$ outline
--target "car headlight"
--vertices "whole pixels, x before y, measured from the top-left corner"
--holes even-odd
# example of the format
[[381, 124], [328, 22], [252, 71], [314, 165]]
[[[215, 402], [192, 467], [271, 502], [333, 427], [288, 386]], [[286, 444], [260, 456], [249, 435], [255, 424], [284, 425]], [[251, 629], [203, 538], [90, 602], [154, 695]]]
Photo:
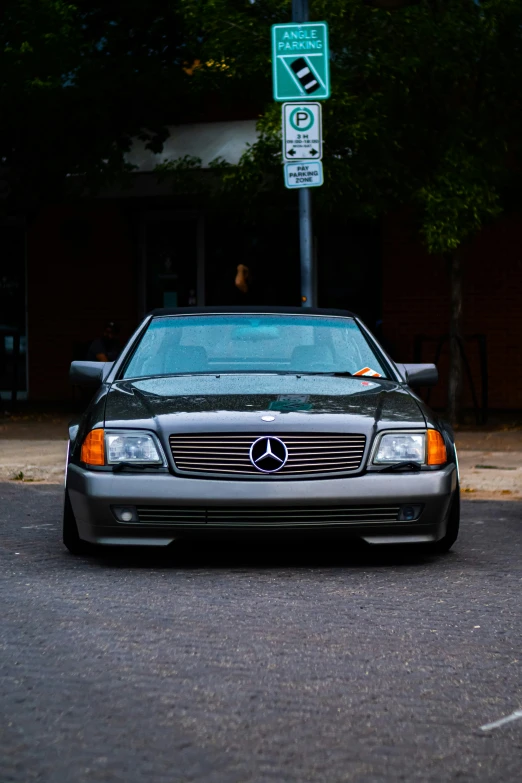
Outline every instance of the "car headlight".
[[153, 435], [141, 432], [106, 431], [105, 435], [106, 453], [106, 461], [109, 465], [123, 462], [127, 463], [146, 464], [164, 464], [164, 460], [160, 450], [159, 445]]
[[155, 435], [138, 431], [105, 431], [99, 427], [89, 432], [83, 442], [81, 450], [81, 461], [89, 466], [98, 466], [113, 465], [121, 463], [149, 464], [154, 465], [166, 465], [162, 449]]
[[373, 460], [373, 464], [386, 464], [406, 462], [426, 463], [426, 437], [425, 433], [387, 433], [382, 435], [378, 444]]
[[373, 464], [391, 464], [405, 462], [413, 462], [433, 466], [447, 464], [447, 451], [444, 439], [440, 432], [434, 429], [429, 429], [424, 432], [397, 432], [383, 433], [377, 442], [373, 458]]

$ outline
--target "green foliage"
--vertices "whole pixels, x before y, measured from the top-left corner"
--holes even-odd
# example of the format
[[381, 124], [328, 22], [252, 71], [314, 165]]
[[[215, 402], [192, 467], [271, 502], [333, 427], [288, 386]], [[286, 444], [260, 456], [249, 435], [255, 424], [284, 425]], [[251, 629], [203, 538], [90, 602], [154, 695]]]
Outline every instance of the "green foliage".
[[[128, 172], [124, 157], [133, 137], [140, 137], [153, 152], [160, 152], [170, 124], [214, 118], [259, 118], [259, 141], [246, 151], [237, 167], [214, 161], [212, 186], [206, 194], [196, 161], [186, 159], [159, 167], [159, 176], [171, 178], [178, 193], [185, 187], [204, 198], [214, 197], [221, 208], [276, 209], [288, 203], [281, 168], [280, 105], [271, 102], [270, 24], [291, 20], [291, 0], [147, 0], [3, 0], [0, 20], [0, 180], [8, 177], [14, 197], [48, 199], [60, 195], [66, 182], [69, 190], [98, 187]], [[332, 98], [324, 103], [325, 185], [313, 193], [316, 209], [339, 217], [376, 216], [405, 203], [417, 209], [419, 230], [431, 252], [449, 252], [465, 241], [505, 206], [507, 193], [518, 193], [518, 172], [522, 155], [522, 111], [518, 96], [522, 73], [522, 0], [421, 0], [392, 13], [360, 0], [311, 0], [311, 19], [324, 19], [330, 23]]]
[[[323, 104], [325, 151], [325, 186], [313, 193], [317, 209], [343, 216], [375, 216], [405, 203], [417, 209], [419, 229], [431, 253], [449, 252], [471, 237], [484, 223], [498, 216], [509, 190], [514, 189], [521, 152], [522, 118], [518, 93], [522, 75], [522, 0], [423, 0], [393, 13], [372, 7], [360, 0], [311, 0], [311, 19], [325, 19], [330, 25], [332, 98]], [[182, 13], [192, 16], [186, 30], [197, 37], [202, 61], [227, 63], [229, 71], [199, 71], [198, 84], [208, 83], [223, 93], [256, 91], [268, 104], [259, 122], [260, 140], [245, 153], [237, 169], [225, 172], [224, 186], [229, 195], [236, 191], [244, 204], [284, 200], [281, 166], [280, 109], [266, 98], [270, 85], [269, 24], [290, 20], [291, 0], [201, 0], [198, 4], [185, 0]]]
[[171, 184], [173, 192], [177, 194], [194, 194], [199, 193], [203, 190], [204, 186], [201, 175], [201, 170], [202, 162], [201, 158], [194, 156], [186, 155], [175, 160], [168, 160], [156, 165], [155, 170], [159, 182], [163, 182], [167, 181]]
[[183, 69], [186, 46], [182, 20], [175, 4], [159, 0], [74, 0], [2, 0], [0, 12], [0, 179], [8, 179], [13, 203], [20, 205], [61, 197], [67, 184], [67, 192], [84, 192], [86, 187], [96, 188], [128, 172], [124, 157], [133, 136], [141, 137], [153, 151], [160, 151], [168, 132], [165, 124], [180, 121], [190, 109], [189, 77]]
[[499, 195], [488, 182], [488, 171], [482, 171], [481, 161], [468, 155], [464, 150], [449, 150], [445, 159], [440, 161], [433, 179], [418, 190], [417, 195], [422, 217], [422, 231], [429, 252], [435, 254], [446, 254], [457, 249], [462, 242], [470, 238], [479, 231], [482, 225], [498, 216], [502, 211]]
[[248, 0], [177, 0], [186, 33], [186, 43], [193, 59], [198, 61], [201, 67], [194, 69], [194, 88], [208, 95], [208, 90], [219, 89], [221, 100], [227, 100], [228, 94], [247, 102], [253, 95], [267, 101], [271, 98], [270, 61], [270, 37], [272, 24], [281, 21], [291, 21], [291, 0], [257, 0], [253, 3]]

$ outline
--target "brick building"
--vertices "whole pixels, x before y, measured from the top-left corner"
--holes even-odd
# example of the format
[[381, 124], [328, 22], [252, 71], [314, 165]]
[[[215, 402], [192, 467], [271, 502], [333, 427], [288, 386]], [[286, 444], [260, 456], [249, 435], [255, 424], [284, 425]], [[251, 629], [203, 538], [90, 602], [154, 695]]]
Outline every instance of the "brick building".
[[[522, 214], [515, 213], [502, 216], [495, 224], [483, 229], [470, 245], [462, 248], [463, 280], [463, 334], [466, 339], [466, 351], [479, 403], [482, 394], [479, 343], [475, 336], [484, 336], [487, 353], [487, 369], [489, 408], [503, 410], [517, 410], [522, 408], [522, 360], [520, 349], [522, 328]], [[449, 321], [448, 275], [444, 263], [430, 258], [420, 243], [414, 239], [407, 215], [384, 220], [382, 250], [382, 306], [384, 334], [393, 347], [394, 358], [412, 362], [416, 357], [414, 341], [417, 335], [435, 338], [447, 332]], [[442, 380], [431, 395], [430, 404], [441, 407], [445, 404], [445, 386], [448, 362], [447, 344], [441, 354], [438, 365]], [[420, 358], [425, 361], [433, 361], [437, 342], [425, 340]], [[472, 402], [469, 384], [465, 379], [465, 403], [469, 406]]]
[[[100, 333], [106, 320], [118, 320], [125, 339], [148, 310], [158, 306], [230, 304], [234, 295], [233, 279], [238, 262], [252, 265], [267, 304], [299, 304], [299, 271], [297, 209], [290, 208], [268, 225], [261, 214], [257, 225], [244, 229], [238, 215], [216, 215], [186, 198], [177, 196], [151, 172], [159, 159], [138, 146], [132, 153], [139, 169], [129, 190], [113, 190], [76, 203], [48, 205], [25, 219], [0, 223], [0, 326], [16, 325], [22, 334], [19, 376], [23, 395], [34, 401], [71, 399], [67, 370], [71, 359], [84, 356], [86, 345]], [[406, 361], [433, 360], [437, 338], [446, 332], [449, 321], [448, 281], [444, 264], [428, 256], [414, 236], [406, 213], [369, 223], [315, 221], [318, 305], [354, 309], [374, 330], [382, 320], [382, 333], [396, 361]], [[522, 257], [520, 247], [522, 215], [512, 213], [488, 228], [464, 251], [464, 335], [483, 335], [487, 346], [489, 401], [491, 409], [522, 409], [522, 364], [517, 346], [522, 334]], [[233, 163], [256, 134], [253, 121], [190, 126], [174, 136], [160, 158], [196, 154], [206, 163], [219, 155]], [[4, 397], [11, 386], [13, 337], [0, 333], [0, 391]], [[470, 366], [477, 393], [481, 393], [481, 368], [476, 338], [466, 342]], [[443, 349], [439, 364], [443, 379], [430, 400], [436, 406], [444, 406], [447, 349]]]

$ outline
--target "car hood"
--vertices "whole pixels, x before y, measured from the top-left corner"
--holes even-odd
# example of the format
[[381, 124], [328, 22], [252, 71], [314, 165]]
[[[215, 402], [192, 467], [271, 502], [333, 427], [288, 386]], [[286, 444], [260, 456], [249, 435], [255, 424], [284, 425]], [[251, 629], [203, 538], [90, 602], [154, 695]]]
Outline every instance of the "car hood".
[[[393, 381], [313, 375], [226, 374], [226, 375], [179, 376], [116, 382], [108, 389], [105, 413], [105, 427], [134, 427], [154, 430], [160, 434], [195, 432], [239, 431], [248, 432], [296, 432], [304, 430], [322, 432], [360, 432], [368, 435], [376, 428], [424, 427], [426, 423], [420, 405], [410, 390]], [[273, 417], [268, 423], [261, 418], [268, 416]]]

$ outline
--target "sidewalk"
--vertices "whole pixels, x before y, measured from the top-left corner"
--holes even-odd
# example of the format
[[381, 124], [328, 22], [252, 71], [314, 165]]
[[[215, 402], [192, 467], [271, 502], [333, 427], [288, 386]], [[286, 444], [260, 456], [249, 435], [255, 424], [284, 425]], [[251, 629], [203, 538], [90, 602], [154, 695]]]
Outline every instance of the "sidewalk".
[[464, 429], [456, 432], [456, 441], [459, 459], [462, 495], [468, 499], [483, 499], [522, 500], [522, 426], [489, 429], [485, 428], [472, 430]]
[[22, 482], [63, 483], [67, 447], [69, 414], [57, 414], [27, 415], [21, 414], [14, 416], [0, 418], [0, 480], [13, 480]]
[[468, 499], [483, 499], [522, 500], [522, 451], [504, 451], [498, 450], [490, 451], [461, 448], [458, 451], [461, 480], [461, 488], [463, 496]]
[[[69, 415], [24, 415], [0, 419], [0, 480], [12, 480], [47, 483], [62, 483], [66, 456]], [[466, 430], [457, 433], [457, 440], [463, 497], [470, 499], [485, 499], [522, 500], [522, 426], [513, 429], [483, 430]]]

